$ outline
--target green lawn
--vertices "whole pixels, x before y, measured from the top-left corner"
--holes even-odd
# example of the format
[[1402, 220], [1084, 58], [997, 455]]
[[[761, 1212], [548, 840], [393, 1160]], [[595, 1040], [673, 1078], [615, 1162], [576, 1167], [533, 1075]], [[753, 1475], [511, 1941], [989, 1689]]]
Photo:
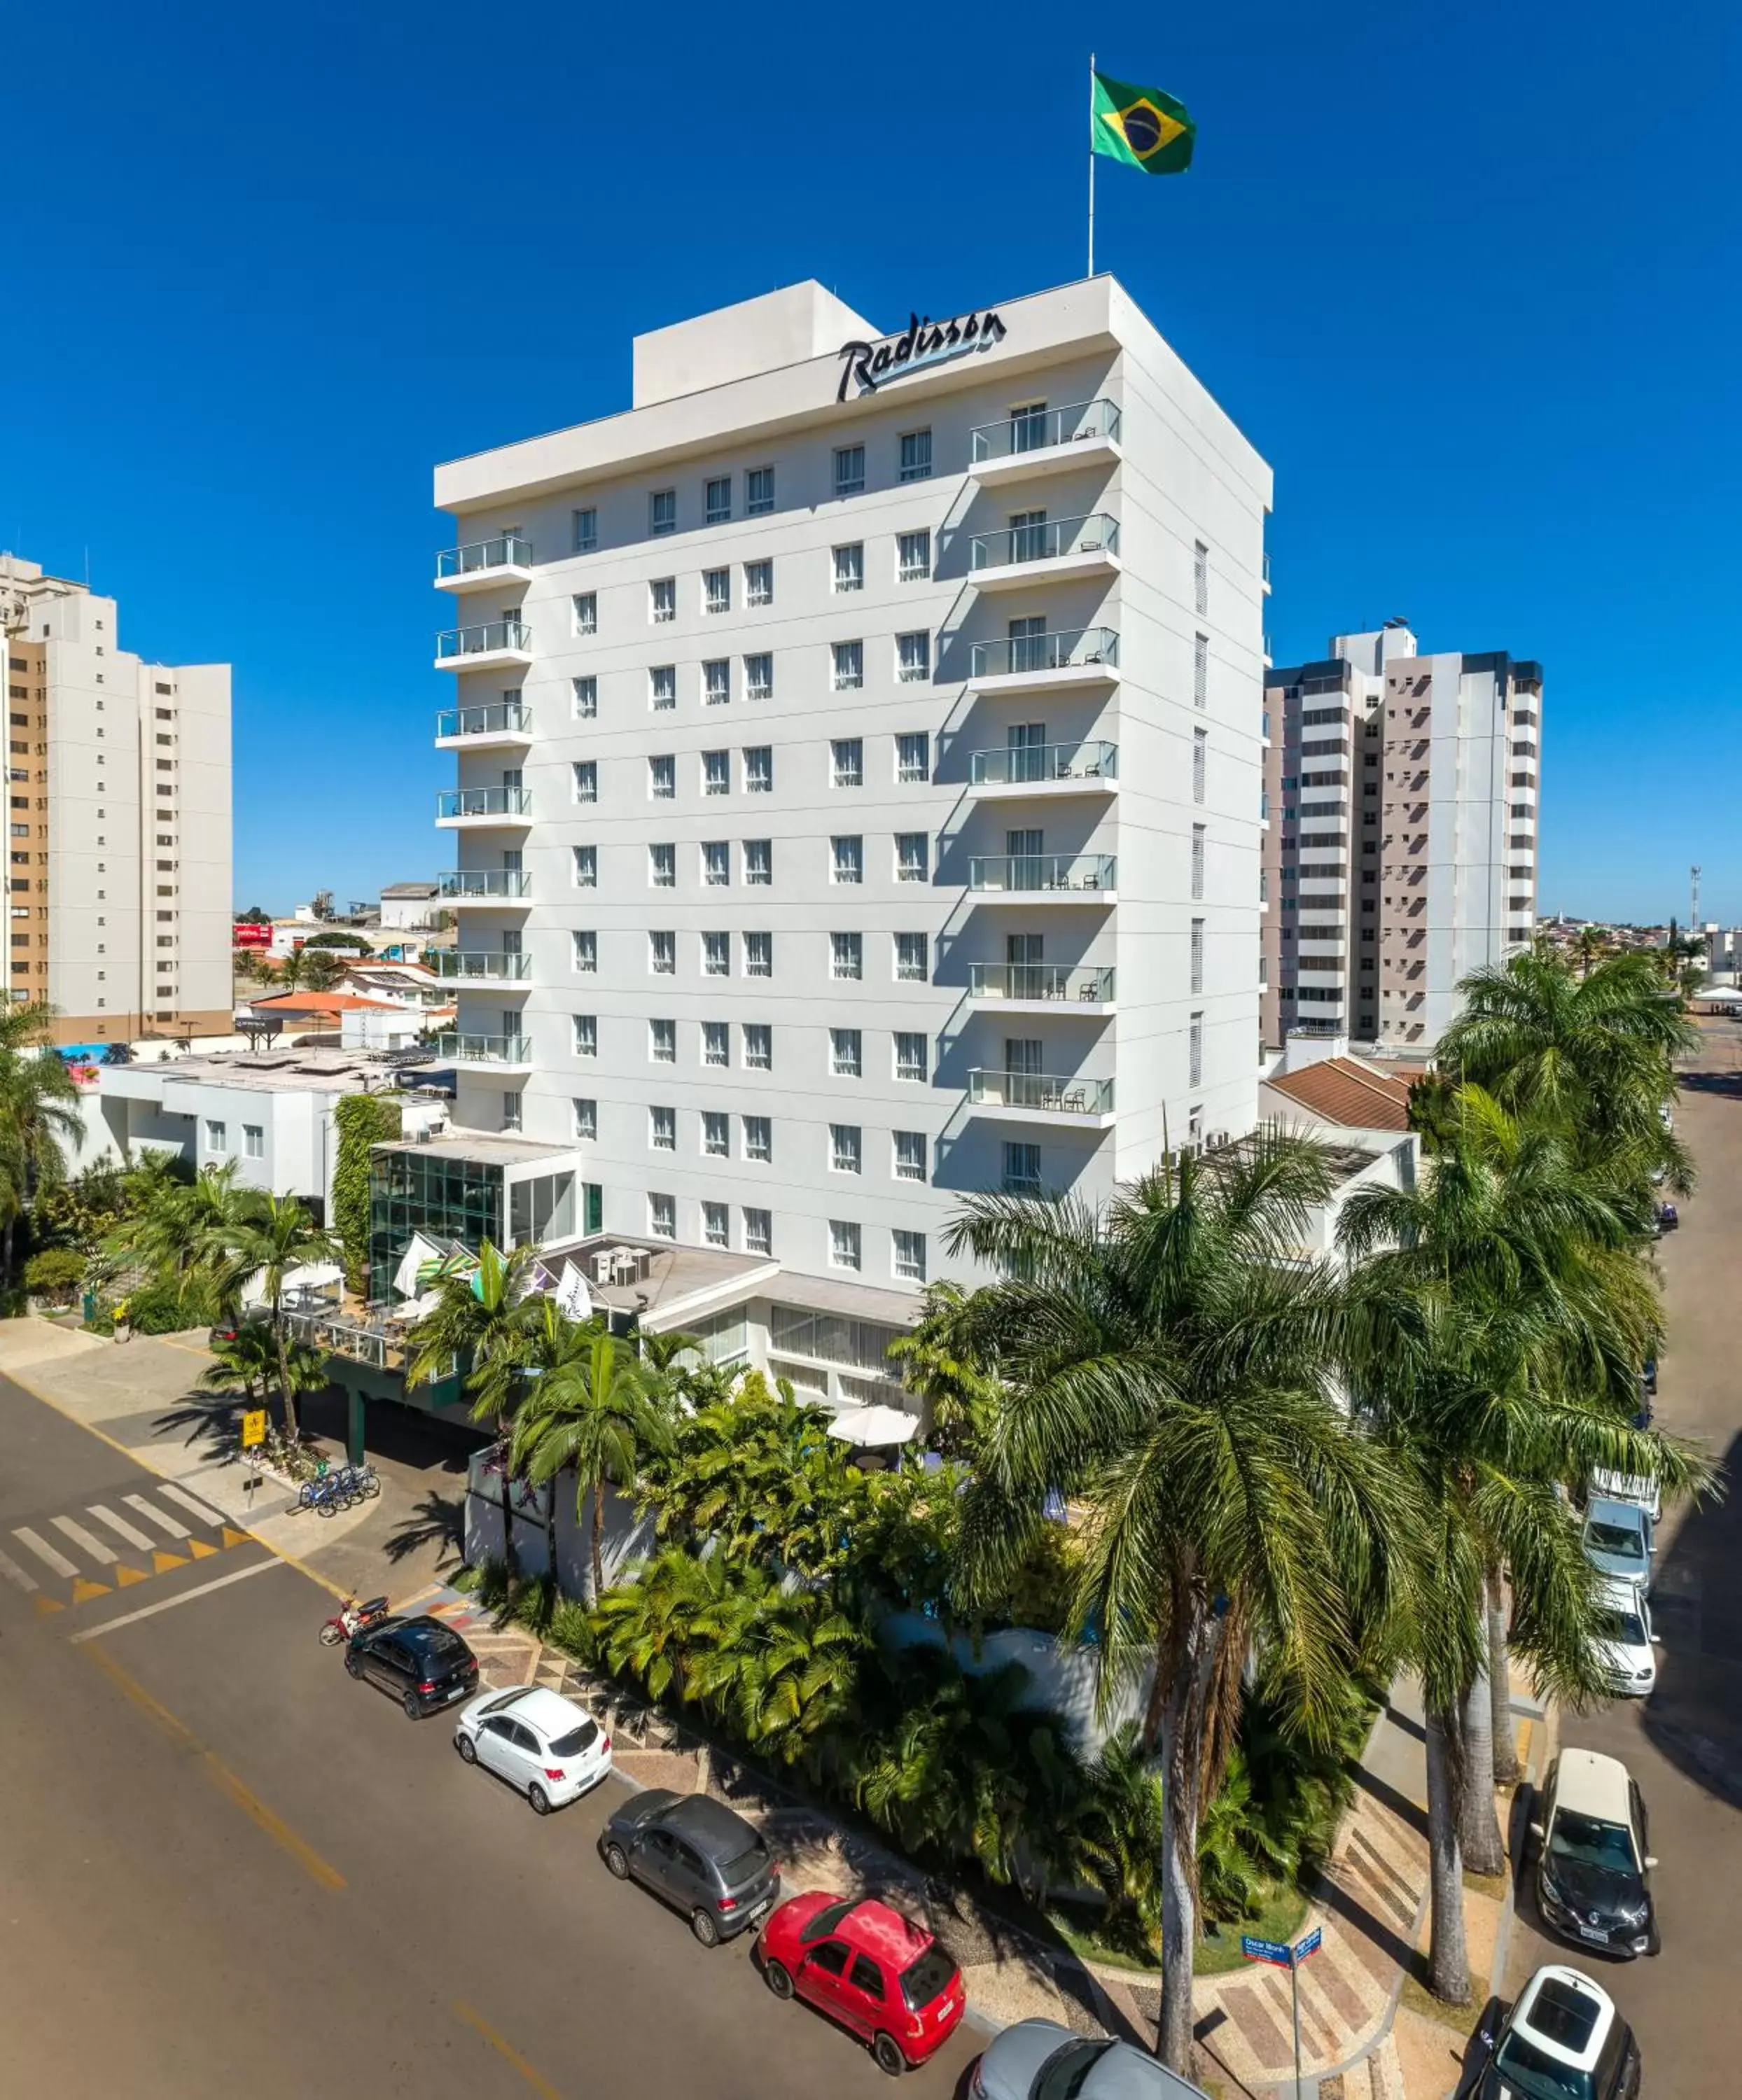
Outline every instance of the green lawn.
[[[1307, 1908], [1307, 1899], [1299, 1890], [1285, 1884], [1270, 1884], [1267, 1899], [1252, 1915], [1220, 1926], [1198, 1941], [1195, 1967], [1199, 1974], [1221, 1974], [1237, 1970], [1245, 1963], [1239, 1948], [1242, 1934], [1280, 1941], [1290, 1940], [1298, 1930]], [[1159, 1978], [1159, 1963], [1138, 1958], [1127, 1946], [1109, 1943], [1081, 1919], [1056, 1909], [1049, 1913], [1050, 1921], [1078, 1957]]]

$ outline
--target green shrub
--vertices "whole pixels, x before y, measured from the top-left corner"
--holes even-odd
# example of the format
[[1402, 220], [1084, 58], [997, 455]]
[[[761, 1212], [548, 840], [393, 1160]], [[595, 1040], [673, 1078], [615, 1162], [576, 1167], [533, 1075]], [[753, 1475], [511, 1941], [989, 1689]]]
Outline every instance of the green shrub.
[[23, 1282], [29, 1294], [64, 1302], [82, 1282], [86, 1268], [86, 1255], [74, 1247], [49, 1248], [31, 1256], [25, 1266]]
[[591, 1664], [596, 1660], [597, 1647], [590, 1612], [586, 1605], [565, 1599], [556, 1604], [551, 1615], [546, 1638], [581, 1663]]
[[369, 1244], [369, 1167], [372, 1145], [399, 1139], [402, 1130], [401, 1104], [388, 1096], [360, 1094], [343, 1096], [334, 1106], [334, 1118], [339, 1138], [333, 1182], [333, 1228], [343, 1248], [347, 1282], [353, 1290], [361, 1290], [365, 1286]]
[[[216, 1293], [210, 1278], [196, 1274], [185, 1278], [179, 1286], [172, 1283], [148, 1283], [133, 1290], [125, 1301], [125, 1321], [135, 1333], [157, 1335], [211, 1326], [219, 1316]], [[122, 1308], [118, 1305], [114, 1311], [121, 1316]]]

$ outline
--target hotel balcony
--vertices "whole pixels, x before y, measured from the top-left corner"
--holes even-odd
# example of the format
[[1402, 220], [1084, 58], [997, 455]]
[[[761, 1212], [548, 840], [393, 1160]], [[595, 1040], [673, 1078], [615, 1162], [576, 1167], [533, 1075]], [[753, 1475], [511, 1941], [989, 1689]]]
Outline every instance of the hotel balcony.
[[437, 748], [473, 749], [508, 748], [524, 750], [532, 744], [533, 726], [530, 710], [517, 701], [504, 701], [488, 704], [448, 709], [437, 713], [436, 741]]
[[524, 826], [531, 823], [531, 795], [524, 788], [497, 786], [440, 791], [437, 797], [436, 824], [448, 827]]
[[1117, 792], [1117, 746], [1106, 742], [993, 748], [971, 753], [969, 790], [977, 796], [1022, 799], [1063, 795], [1114, 796]]
[[1103, 398], [1085, 403], [1019, 413], [972, 430], [970, 473], [984, 485], [998, 485], [1046, 475], [1086, 464], [1116, 464], [1120, 457], [1121, 411], [1116, 404]]
[[524, 670], [533, 664], [530, 631], [523, 625], [516, 615], [506, 618], [447, 631], [437, 636], [435, 668], [466, 671], [509, 668]]
[[1015, 695], [1116, 682], [1119, 680], [1119, 634], [1112, 629], [1094, 628], [974, 643], [971, 649], [970, 682], [975, 690], [988, 695], [1006, 692]]
[[971, 584], [981, 590], [1006, 589], [1082, 576], [1112, 578], [1119, 573], [1119, 526], [1112, 516], [1099, 513], [1080, 518], [1050, 520], [972, 536], [970, 543]]
[[970, 1103], [975, 1112], [1004, 1121], [1046, 1123], [1075, 1128], [1108, 1128], [1113, 1124], [1114, 1083], [1111, 1078], [1097, 1079], [976, 1069], [968, 1073]]
[[530, 583], [533, 578], [533, 546], [528, 540], [511, 534], [449, 549], [438, 554], [434, 584], [438, 589], [459, 593], [499, 584]]
[[968, 995], [972, 1002], [1006, 1012], [1068, 1012], [1093, 1017], [1111, 1015], [1116, 1009], [1116, 973], [1112, 966], [1071, 966], [1038, 964], [971, 965]]
[[1110, 903], [1116, 901], [1116, 858], [1112, 854], [1053, 855], [1042, 854], [975, 857], [969, 861], [969, 890], [975, 895], [1019, 897], [1025, 903]]
[[437, 1037], [436, 1054], [439, 1060], [461, 1067], [481, 1067], [498, 1071], [509, 1070], [530, 1071], [533, 1062], [531, 1039], [523, 1035], [456, 1033], [444, 1033]]
[[532, 958], [528, 953], [493, 951], [435, 950], [429, 955], [436, 976], [444, 980], [466, 982], [486, 982], [494, 985], [528, 984], [532, 976]]
[[457, 906], [470, 904], [497, 904], [528, 899], [530, 890], [530, 875], [523, 869], [482, 868], [447, 871], [437, 876], [438, 893], [444, 904]]

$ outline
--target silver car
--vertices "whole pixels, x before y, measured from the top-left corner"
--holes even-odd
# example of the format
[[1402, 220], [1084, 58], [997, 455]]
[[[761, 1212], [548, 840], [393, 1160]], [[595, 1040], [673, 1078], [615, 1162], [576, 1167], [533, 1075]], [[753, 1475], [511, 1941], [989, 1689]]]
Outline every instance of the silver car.
[[1125, 2042], [1082, 2037], [1055, 2021], [1039, 2018], [1024, 2020], [1001, 2032], [975, 2064], [969, 2084], [973, 2100], [1209, 2100], [1202, 2089], [1164, 2067], [1152, 2055]]
[[1655, 1546], [1654, 1528], [1649, 1514], [1639, 1503], [1594, 1495], [1587, 1504], [1582, 1542], [1587, 1559], [1604, 1578], [1628, 1583], [1643, 1593], [1649, 1588]]

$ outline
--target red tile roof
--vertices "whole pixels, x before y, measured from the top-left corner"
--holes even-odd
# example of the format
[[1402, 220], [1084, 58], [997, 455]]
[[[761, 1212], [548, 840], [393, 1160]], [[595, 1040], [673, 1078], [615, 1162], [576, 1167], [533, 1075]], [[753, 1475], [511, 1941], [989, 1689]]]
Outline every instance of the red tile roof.
[[409, 1019], [418, 1014], [416, 1008], [348, 994], [312, 990], [291, 990], [254, 999], [250, 1004], [255, 1012], [332, 1015], [360, 1010], [404, 1012]]
[[1409, 1128], [1408, 1106], [1413, 1072], [1407, 1076], [1372, 1065], [1351, 1057], [1335, 1057], [1312, 1063], [1297, 1072], [1273, 1075], [1266, 1084], [1326, 1121], [1357, 1128], [1405, 1131]]

